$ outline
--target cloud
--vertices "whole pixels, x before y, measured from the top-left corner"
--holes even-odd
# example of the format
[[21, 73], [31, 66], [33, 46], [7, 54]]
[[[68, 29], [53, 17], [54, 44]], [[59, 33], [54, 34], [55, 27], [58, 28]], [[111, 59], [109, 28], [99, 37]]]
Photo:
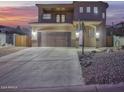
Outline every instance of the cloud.
[[61, 4], [64, 3], [62, 4], [68, 3], [66, 4], [71, 3], [73, 2], [71, 1], [0, 1], [0, 7], [14, 7], [27, 6], [35, 6], [36, 3], [43, 4]]
[[115, 17], [119, 17], [123, 16], [124, 12], [124, 9], [115, 9], [107, 11], [107, 16], [108, 18]]
[[110, 24], [108, 25], [112, 24], [113, 21], [115, 24], [120, 22], [123, 21], [124, 21], [124, 1], [112, 1], [107, 3], [109, 3], [109, 6], [107, 10], [107, 24]]
[[[0, 24], [2, 25], [6, 25], [17, 26], [15, 25], [29, 26], [28, 23], [30, 22], [37, 21], [37, 14], [38, 14], [37, 12], [38, 10], [36, 6], [35, 5], [36, 3], [43, 4], [51, 4], [66, 3], [73, 3], [70, 1], [48, 1], [50, 2], [46, 1], [5, 1], [7, 2], [3, 1], [0, 1]], [[117, 23], [123, 20], [124, 18], [124, 1], [118, 2], [120, 1], [112, 1], [107, 3], [109, 3], [109, 6], [107, 10], [107, 24], [111, 24], [113, 22]]]
[[35, 5], [36, 3], [43, 4], [51, 4], [55, 3], [53, 4], [62, 3], [73, 3], [69, 1], [48, 1], [50, 2], [46, 1], [0, 1], [0, 25], [16, 26], [17, 25], [25, 26], [29, 26], [28, 23], [30, 22], [37, 21], [37, 16], [38, 18], [37, 13], [38, 15], [37, 11], [38, 11], [36, 6]]
[[37, 8], [34, 6], [28, 6], [24, 7], [1, 7], [0, 10], [0, 24], [3, 25], [15, 25], [13, 26], [18, 25], [26, 26], [25, 25], [27, 26], [29, 22], [34, 21], [38, 20], [37, 19]]
[[22, 6], [20, 7], [25, 6], [35, 6], [35, 1], [0, 1], [0, 7], [19, 7]]

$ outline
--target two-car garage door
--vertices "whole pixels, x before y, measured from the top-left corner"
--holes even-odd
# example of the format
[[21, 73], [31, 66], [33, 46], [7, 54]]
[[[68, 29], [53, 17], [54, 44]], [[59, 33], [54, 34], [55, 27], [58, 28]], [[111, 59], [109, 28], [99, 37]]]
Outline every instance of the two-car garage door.
[[69, 32], [38, 32], [38, 46], [47, 47], [67, 47], [71, 46], [71, 33]]

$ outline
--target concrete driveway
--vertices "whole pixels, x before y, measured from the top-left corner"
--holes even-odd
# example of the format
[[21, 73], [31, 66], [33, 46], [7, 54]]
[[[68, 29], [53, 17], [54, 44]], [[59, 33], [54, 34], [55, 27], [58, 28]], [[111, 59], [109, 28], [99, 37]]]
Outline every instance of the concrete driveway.
[[64, 86], [81, 85], [83, 84], [82, 75], [81, 69], [79, 64], [77, 55], [76, 50], [77, 49], [69, 48], [42, 48], [34, 47], [36, 48], [31, 48], [25, 49], [15, 53], [5, 56], [0, 58], [0, 83], [1, 89], [7, 89], [11, 88], [22, 89], [33, 89], [38, 88], [53, 87]]

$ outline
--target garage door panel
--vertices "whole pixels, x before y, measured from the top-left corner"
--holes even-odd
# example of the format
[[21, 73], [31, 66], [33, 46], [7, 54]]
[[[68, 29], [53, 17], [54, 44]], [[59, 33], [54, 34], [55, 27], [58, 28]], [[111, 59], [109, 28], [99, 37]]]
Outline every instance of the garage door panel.
[[72, 35], [67, 35], [72, 33], [68, 32], [40, 32], [42, 33], [41, 36], [41, 40], [38, 40], [42, 42], [40, 42], [41, 44], [41, 46], [52, 47], [65, 47], [69, 46], [70, 42], [68, 42], [72, 40], [67, 40], [72, 38], [70, 36]]
[[68, 45], [65, 43], [68, 43], [64, 41], [66, 40], [59, 40], [57, 41], [56, 42], [56, 46], [60, 46], [63, 47]]
[[55, 41], [51, 40], [48, 40], [47, 42], [47, 46], [49, 46], [53, 47], [55, 45]]

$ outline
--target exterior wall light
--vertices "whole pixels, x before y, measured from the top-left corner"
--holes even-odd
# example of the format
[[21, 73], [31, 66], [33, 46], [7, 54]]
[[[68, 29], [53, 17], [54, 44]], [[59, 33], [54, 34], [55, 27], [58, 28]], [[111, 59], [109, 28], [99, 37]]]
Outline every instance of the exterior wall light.
[[32, 31], [32, 36], [36, 36], [37, 32]]
[[37, 32], [32, 31], [32, 40], [37, 40]]
[[98, 32], [96, 32], [96, 48], [100, 47], [99, 46], [99, 43], [100, 33]]
[[79, 38], [79, 32], [76, 32], [76, 38]]
[[96, 39], [99, 39], [100, 35], [100, 33], [98, 32], [96, 32]]

